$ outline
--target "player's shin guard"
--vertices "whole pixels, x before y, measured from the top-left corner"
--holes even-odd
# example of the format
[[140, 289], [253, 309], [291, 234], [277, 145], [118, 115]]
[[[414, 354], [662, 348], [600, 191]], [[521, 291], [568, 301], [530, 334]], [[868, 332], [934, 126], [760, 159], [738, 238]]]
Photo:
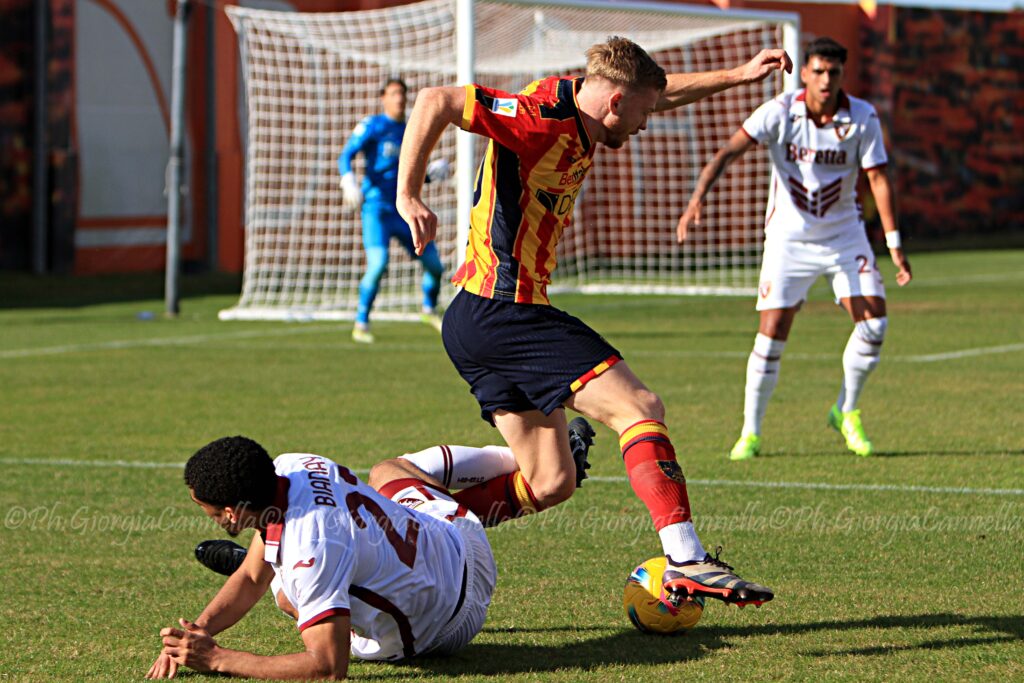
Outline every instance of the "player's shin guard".
[[855, 410], [861, 393], [868, 377], [878, 364], [887, 326], [887, 317], [880, 317], [857, 322], [844, 351], [843, 358], [844, 377], [836, 404], [841, 412], [846, 413]]
[[633, 490], [648, 508], [657, 531], [667, 526], [690, 521], [690, 509], [684, 477], [680, 468], [665, 425], [655, 420], [644, 420], [633, 425], [620, 434], [620, 445], [628, 477]]
[[454, 499], [474, 513], [486, 527], [495, 526], [504, 521], [540, 511], [540, 506], [536, 500], [529, 485], [519, 470], [509, 474], [505, 474], [453, 494]]
[[449, 445], [440, 445], [417, 452], [400, 456], [439, 481], [449, 490], [464, 489], [512, 472], [519, 468], [509, 447], [487, 446], [480, 448]]
[[744, 425], [741, 433], [760, 435], [762, 422], [769, 401], [778, 381], [781, 357], [785, 346], [785, 341], [773, 339], [758, 332], [753, 349], [748, 359], [744, 407]]

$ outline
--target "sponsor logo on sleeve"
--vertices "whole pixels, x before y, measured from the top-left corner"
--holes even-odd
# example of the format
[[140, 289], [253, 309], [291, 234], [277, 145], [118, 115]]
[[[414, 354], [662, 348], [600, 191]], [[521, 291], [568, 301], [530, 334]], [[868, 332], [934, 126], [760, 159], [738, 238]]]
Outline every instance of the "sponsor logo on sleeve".
[[518, 100], [514, 98], [494, 98], [491, 109], [496, 114], [509, 117], [514, 117], [517, 115], [518, 107]]

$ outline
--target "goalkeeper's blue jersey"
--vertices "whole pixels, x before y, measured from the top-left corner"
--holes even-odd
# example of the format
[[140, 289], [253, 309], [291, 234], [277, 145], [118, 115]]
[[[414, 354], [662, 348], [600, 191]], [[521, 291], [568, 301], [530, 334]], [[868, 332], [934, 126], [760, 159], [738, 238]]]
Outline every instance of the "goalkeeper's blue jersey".
[[406, 121], [395, 121], [382, 113], [364, 118], [355, 128], [338, 159], [339, 170], [342, 175], [352, 171], [352, 159], [361, 152], [364, 156], [365, 166], [362, 187], [364, 203], [385, 203], [394, 206], [397, 195], [397, 181], [400, 147], [406, 126]]

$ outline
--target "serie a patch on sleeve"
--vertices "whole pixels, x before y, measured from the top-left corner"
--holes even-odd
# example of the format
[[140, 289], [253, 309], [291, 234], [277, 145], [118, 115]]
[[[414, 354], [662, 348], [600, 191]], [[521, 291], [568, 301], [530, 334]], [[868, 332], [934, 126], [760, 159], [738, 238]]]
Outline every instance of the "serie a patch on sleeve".
[[491, 111], [499, 115], [511, 117], [515, 117], [518, 110], [518, 100], [514, 98], [494, 98], [491, 107]]

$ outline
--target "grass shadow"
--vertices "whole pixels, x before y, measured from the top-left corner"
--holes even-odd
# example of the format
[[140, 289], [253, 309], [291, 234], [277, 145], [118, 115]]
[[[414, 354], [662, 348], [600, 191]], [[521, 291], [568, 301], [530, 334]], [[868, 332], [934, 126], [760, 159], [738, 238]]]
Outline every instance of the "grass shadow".
[[966, 617], [955, 614], [942, 613], [904, 616], [883, 616], [859, 620], [698, 628], [688, 634], [677, 637], [646, 636], [632, 629], [602, 628], [547, 627], [538, 629], [486, 629], [485, 632], [541, 633], [560, 632], [584, 634], [605, 632], [602, 636], [579, 639], [571, 645], [493, 644], [471, 644], [455, 656], [417, 659], [410, 663], [427, 676], [443, 678], [457, 675], [504, 676], [536, 672], [551, 672], [569, 669], [590, 670], [600, 667], [636, 664], [667, 664], [700, 659], [717, 650], [734, 646], [736, 639], [760, 636], [796, 635], [833, 631], [838, 632], [865, 629], [941, 629], [955, 627], [974, 627], [980, 638], [964, 638], [961, 633], [944, 638], [933, 638], [917, 645], [808, 652], [809, 656], [875, 656], [910, 650], [959, 648], [1024, 639], [1024, 615], [997, 617]]

